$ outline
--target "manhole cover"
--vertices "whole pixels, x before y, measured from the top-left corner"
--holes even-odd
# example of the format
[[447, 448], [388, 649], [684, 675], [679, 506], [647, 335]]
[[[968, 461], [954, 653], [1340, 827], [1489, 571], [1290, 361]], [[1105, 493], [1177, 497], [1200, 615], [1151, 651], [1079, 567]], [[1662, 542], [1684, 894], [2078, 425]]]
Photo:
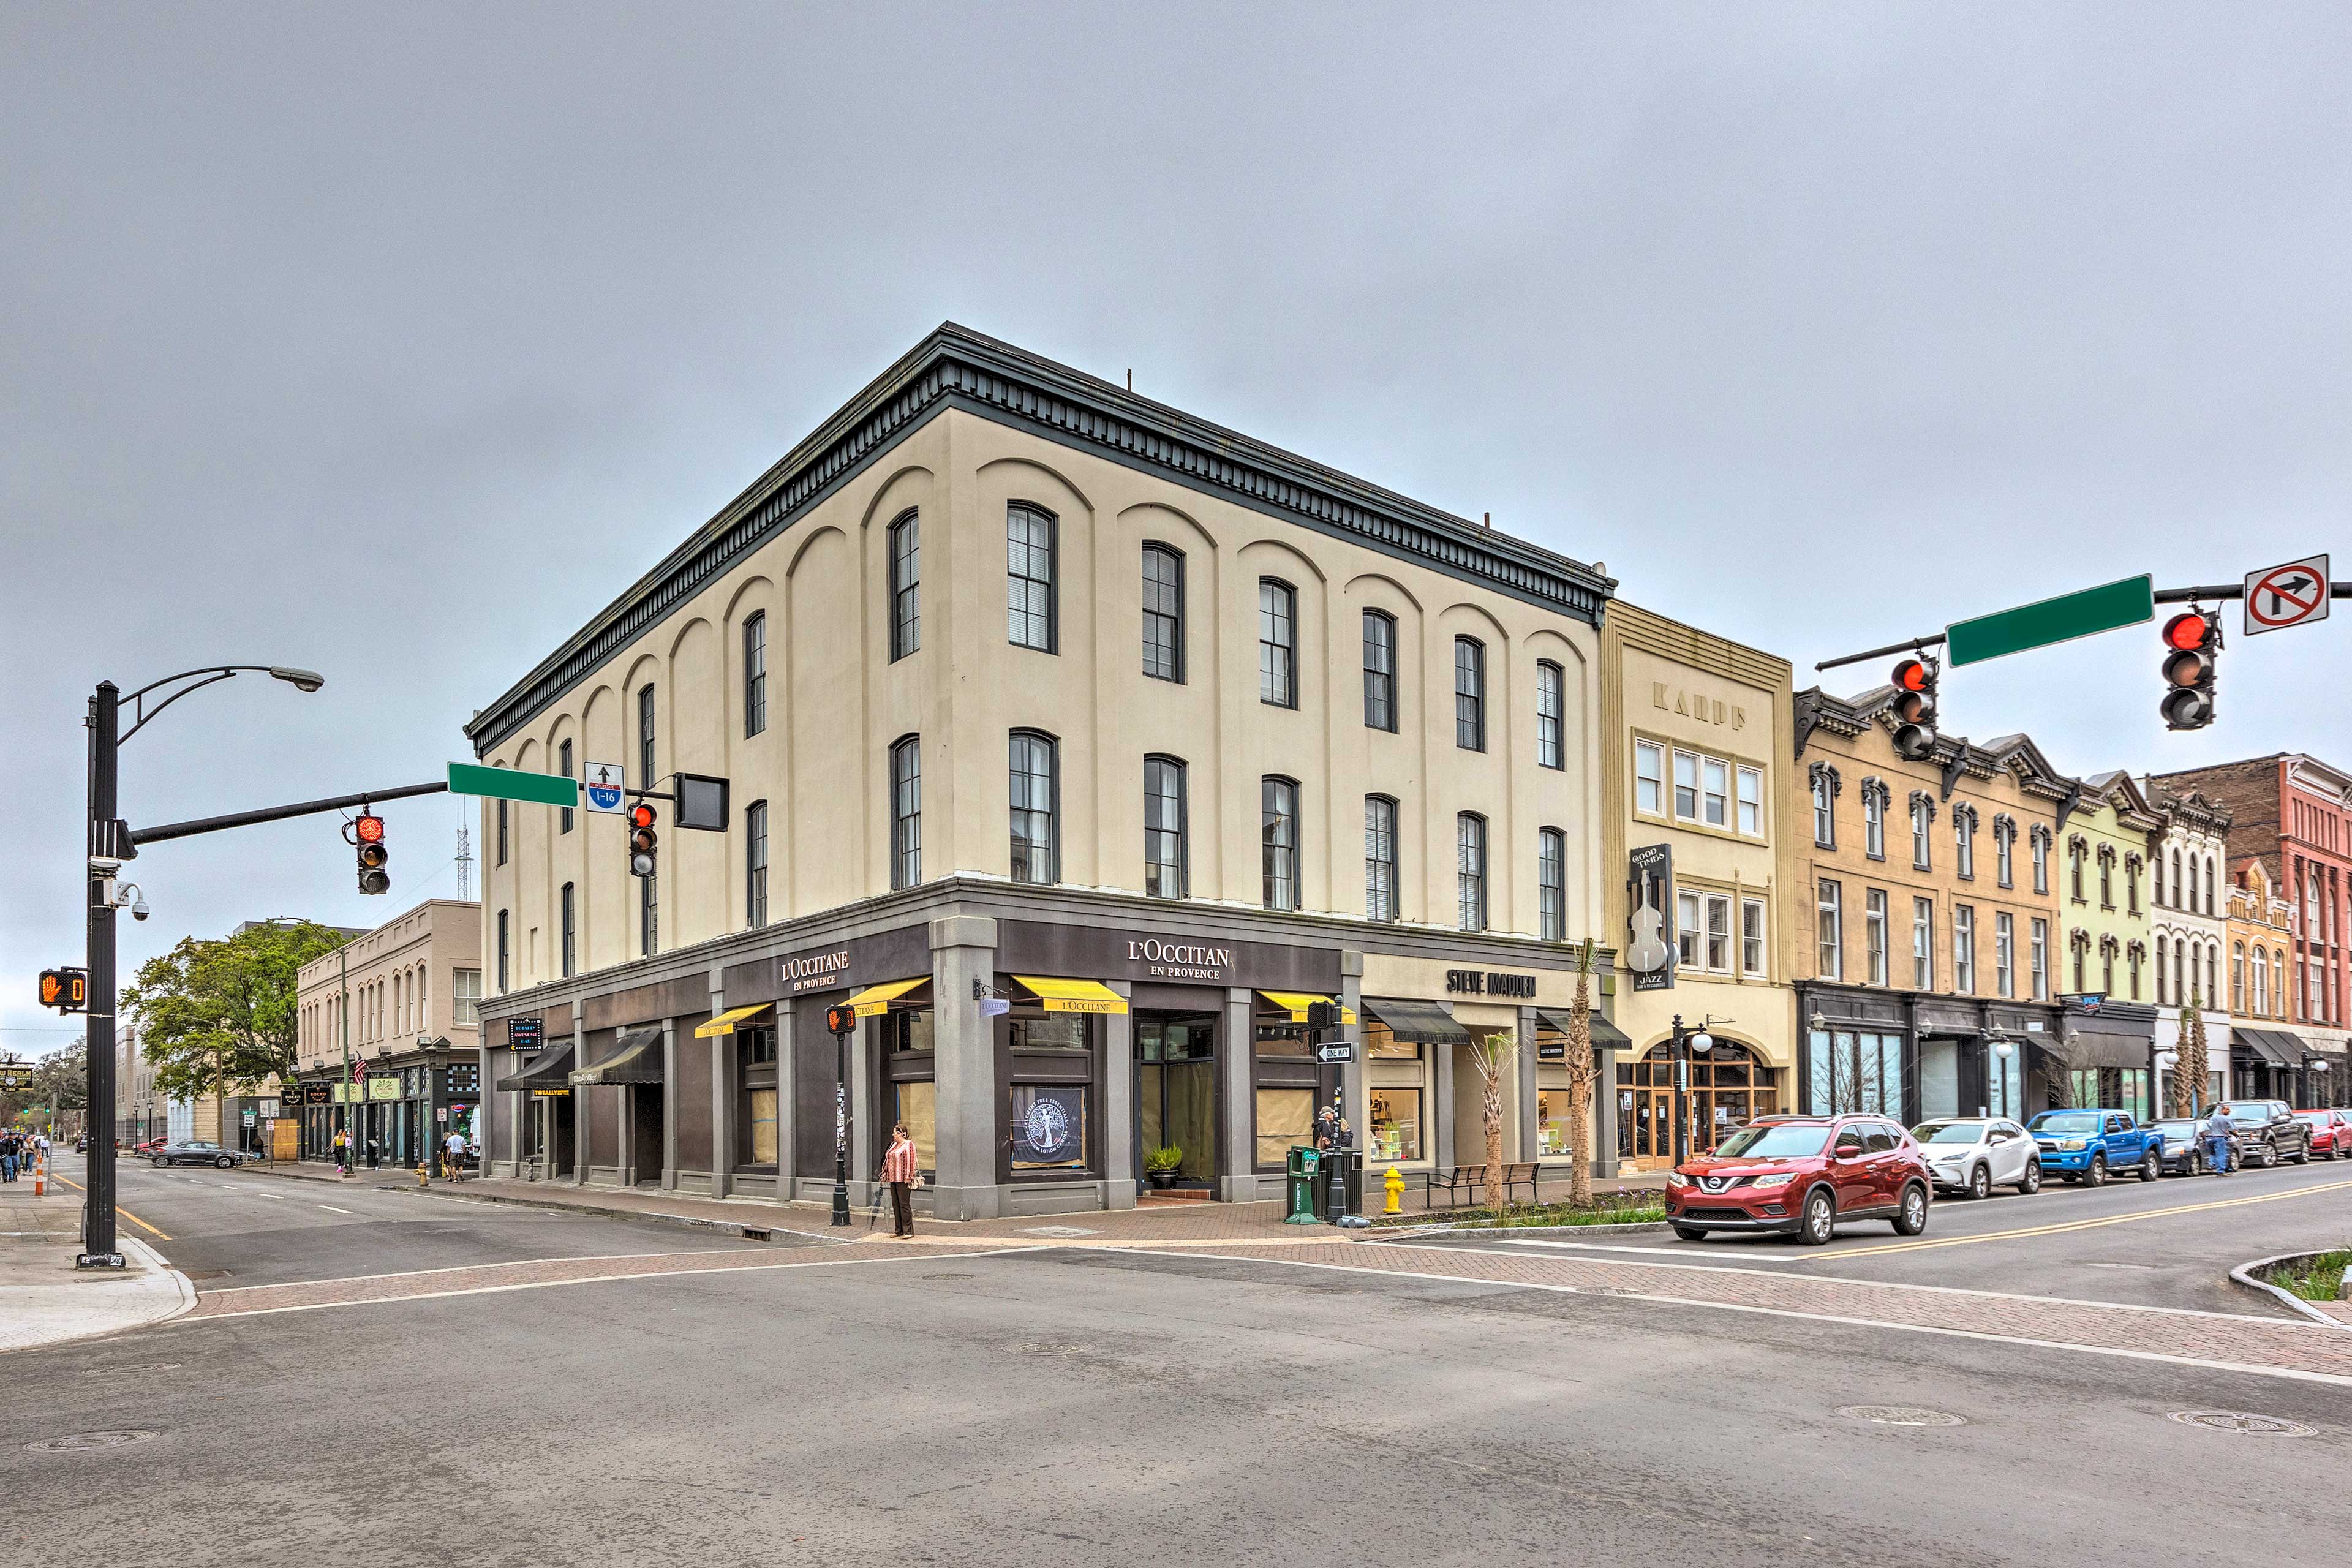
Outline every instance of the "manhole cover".
[[2208, 1429], [2246, 1435], [2303, 1437], [2315, 1436], [2315, 1429], [2292, 1420], [2256, 1414], [2219, 1411], [2188, 1411], [2170, 1413], [2168, 1418], [2178, 1423]]
[[1097, 1229], [1067, 1226], [1047, 1226], [1025, 1228], [1024, 1234], [1059, 1237], [1076, 1237], [1100, 1234]]
[[1960, 1426], [1968, 1424], [1966, 1418], [1955, 1414], [1917, 1407], [1871, 1405], [1850, 1405], [1837, 1408], [1835, 1414], [1847, 1418], [1877, 1424], [1916, 1427]]
[[102, 1377], [142, 1375], [179, 1370], [183, 1363], [164, 1362], [155, 1362], [101, 1366], [84, 1369], [83, 1375], [89, 1377]]
[[158, 1435], [152, 1431], [124, 1430], [91, 1432], [68, 1435], [24, 1445], [26, 1450], [36, 1452], [73, 1452], [140, 1443], [152, 1438]]
[[927, 1280], [960, 1280], [973, 1278], [972, 1274], [950, 1272], [929, 1274], [919, 1277]]

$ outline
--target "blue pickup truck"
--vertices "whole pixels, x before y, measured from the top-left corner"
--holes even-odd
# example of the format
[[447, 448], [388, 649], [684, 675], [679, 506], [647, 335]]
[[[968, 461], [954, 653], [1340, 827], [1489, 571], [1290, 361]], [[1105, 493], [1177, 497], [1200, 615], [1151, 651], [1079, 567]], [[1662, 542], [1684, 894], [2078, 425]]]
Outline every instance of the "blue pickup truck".
[[2111, 1173], [2134, 1173], [2144, 1182], [2156, 1182], [2161, 1174], [2162, 1135], [2152, 1128], [2140, 1126], [2131, 1114], [2112, 1110], [2085, 1108], [2048, 1110], [2033, 1117], [2027, 1128], [2036, 1141], [2043, 1173], [2077, 1184], [2104, 1185]]

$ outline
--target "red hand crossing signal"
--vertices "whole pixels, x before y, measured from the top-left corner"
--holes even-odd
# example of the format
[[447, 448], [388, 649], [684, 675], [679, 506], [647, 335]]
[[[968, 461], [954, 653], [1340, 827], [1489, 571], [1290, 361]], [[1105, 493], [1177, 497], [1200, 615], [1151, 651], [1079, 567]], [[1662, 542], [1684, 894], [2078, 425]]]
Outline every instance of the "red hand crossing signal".
[[825, 1025], [828, 1031], [836, 1035], [854, 1033], [857, 1026], [856, 1008], [845, 1003], [829, 1006], [825, 1013]]
[[2222, 643], [2219, 616], [2193, 610], [2169, 618], [2162, 631], [2166, 653], [2161, 669], [2168, 688], [2160, 702], [2159, 712], [2170, 731], [2188, 731], [2209, 726], [2214, 715], [2218, 652]]

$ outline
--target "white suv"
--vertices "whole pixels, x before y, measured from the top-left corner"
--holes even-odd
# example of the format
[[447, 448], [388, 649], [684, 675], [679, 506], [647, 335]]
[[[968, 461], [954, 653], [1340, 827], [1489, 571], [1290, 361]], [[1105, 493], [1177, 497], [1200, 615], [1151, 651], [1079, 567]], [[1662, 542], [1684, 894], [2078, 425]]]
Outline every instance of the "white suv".
[[1961, 1192], [1972, 1199], [1986, 1197], [1994, 1186], [2013, 1186], [2020, 1194], [2032, 1194], [2040, 1189], [2042, 1173], [2035, 1142], [2017, 1122], [1999, 1118], [1956, 1118], [1924, 1121], [1912, 1131], [1928, 1164], [1932, 1179], [1938, 1187]]

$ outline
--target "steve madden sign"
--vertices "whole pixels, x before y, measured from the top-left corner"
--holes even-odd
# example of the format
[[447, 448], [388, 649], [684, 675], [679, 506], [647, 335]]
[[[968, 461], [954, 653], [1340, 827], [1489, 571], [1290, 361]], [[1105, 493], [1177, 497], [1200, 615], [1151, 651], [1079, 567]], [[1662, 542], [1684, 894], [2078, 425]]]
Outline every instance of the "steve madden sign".
[[1171, 942], [1148, 938], [1127, 940], [1127, 956], [1131, 963], [1142, 965], [1144, 973], [1152, 978], [1224, 981], [1234, 965], [1234, 952], [1227, 947]]
[[782, 957], [778, 960], [778, 983], [783, 993], [789, 994], [835, 988], [845, 983], [851, 962], [850, 951], [845, 947], [816, 952]]
[[1533, 999], [1537, 994], [1537, 976], [1530, 974], [1458, 969], [1445, 971], [1445, 988], [1449, 994]]

